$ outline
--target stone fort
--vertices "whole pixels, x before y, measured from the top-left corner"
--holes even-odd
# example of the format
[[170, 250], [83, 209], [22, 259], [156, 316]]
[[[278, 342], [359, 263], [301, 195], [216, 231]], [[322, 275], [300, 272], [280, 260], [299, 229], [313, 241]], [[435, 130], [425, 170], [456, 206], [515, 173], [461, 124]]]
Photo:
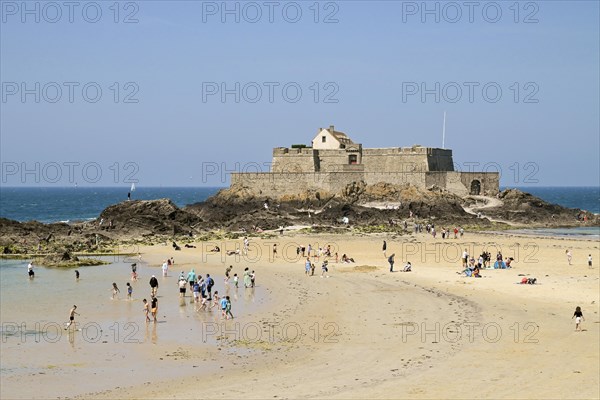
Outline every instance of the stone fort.
[[423, 189], [437, 187], [461, 196], [471, 195], [495, 195], [499, 190], [499, 172], [465, 172], [455, 171], [451, 150], [447, 149], [423, 147], [419, 145], [409, 147], [363, 148], [362, 144], [353, 142], [345, 133], [334, 130], [334, 125], [328, 128], [319, 128], [311, 146], [295, 145], [289, 148], [278, 147], [273, 149], [273, 157], [270, 172], [247, 172], [231, 174], [231, 185], [241, 186], [258, 196], [280, 197], [286, 195], [297, 195], [308, 191], [336, 193], [342, 192], [347, 186], [361, 181], [368, 185], [386, 183], [398, 185], [409, 184]]

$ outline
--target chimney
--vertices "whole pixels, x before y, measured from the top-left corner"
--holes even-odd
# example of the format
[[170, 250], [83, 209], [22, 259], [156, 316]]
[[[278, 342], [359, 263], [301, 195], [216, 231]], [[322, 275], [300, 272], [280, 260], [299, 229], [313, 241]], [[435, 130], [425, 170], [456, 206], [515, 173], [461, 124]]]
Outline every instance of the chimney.
[[330, 125], [329, 130], [332, 135], [334, 132], [334, 125]]

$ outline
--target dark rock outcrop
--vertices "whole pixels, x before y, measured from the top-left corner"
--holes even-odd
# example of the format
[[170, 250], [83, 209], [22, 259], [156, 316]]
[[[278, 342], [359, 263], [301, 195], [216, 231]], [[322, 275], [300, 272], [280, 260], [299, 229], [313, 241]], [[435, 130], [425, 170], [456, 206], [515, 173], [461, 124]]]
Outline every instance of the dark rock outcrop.
[[147, 200], [127, 201], [116, 204], [105, 209], [100, 215], [96, 223], [103, 222], [100, 226], [107, 230], [107, 234], [114, 235], [123, 235], [131, 237], [137, 237], [147, 235], [170, 235], [174, 236], [190, 234], [193, 230], [195, 226], [203, 221], [196, 215], [183, 210], [179, 208], [169, 199], [160, 199], [158, 200]]

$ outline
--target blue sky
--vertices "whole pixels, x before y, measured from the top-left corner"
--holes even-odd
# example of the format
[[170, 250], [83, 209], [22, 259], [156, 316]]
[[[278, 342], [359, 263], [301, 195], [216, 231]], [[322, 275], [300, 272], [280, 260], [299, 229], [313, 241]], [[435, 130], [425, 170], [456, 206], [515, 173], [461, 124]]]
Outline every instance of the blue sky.
[[[446, 147], [453, 149], [457, 169], [500, 170], [502, 186], [594, 186], [599, 184], [599, 93], [599, 3], [595, 1], [480, 2], [471, 10], [462, 2], [427, 2], [428, 14], [423, 2], [361, 1], [325, 2], [227, 2], [228, 14], [220, 2], [182, 1], [119, 2], [118, 15], [113, 2], [77, 2], [73, 9], [32, 1], [26, 3], [2, 1], [0, 44], [2, 95], [0, 110], [2, 185], [128, 185], [131, 179], [144, 186], [219, 186], [228, 170], [268, 170], [272, 148], [310, 142], [319, 127], [333, 125], [367, 148], [421, 145], [441, 147], [442, 113], [447, 112]], [[230, 91], [222, 99], [222, 87]]]

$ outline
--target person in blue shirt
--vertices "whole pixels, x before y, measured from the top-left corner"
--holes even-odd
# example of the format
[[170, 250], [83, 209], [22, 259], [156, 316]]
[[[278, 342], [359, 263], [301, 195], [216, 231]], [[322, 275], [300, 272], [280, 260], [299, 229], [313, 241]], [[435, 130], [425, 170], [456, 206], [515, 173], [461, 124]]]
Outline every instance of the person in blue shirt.
[[195, 270], [193, 269], [188, 273], [187, 278], [187, 282], [189, 283], [190, 289], [191, 291], [193, 288], [194, 282], [196, 281], [196, 277]]
[[310, 274], [311, 268], [311, 264], [310, 259], [308, 256], [305, 263], [305, 274], [308, 275]]
[[228, 301], [226, 297], [222, 297], [220, 301], [220, 305], [222, 312], [222, 317], [225, 317], [227, 320], [227, 305]]
[[200, 289], [200, 285], [198, 281], [195, 281], [193, 285], [193, 294], [194, 302], [198, 302], [199, 298]]

